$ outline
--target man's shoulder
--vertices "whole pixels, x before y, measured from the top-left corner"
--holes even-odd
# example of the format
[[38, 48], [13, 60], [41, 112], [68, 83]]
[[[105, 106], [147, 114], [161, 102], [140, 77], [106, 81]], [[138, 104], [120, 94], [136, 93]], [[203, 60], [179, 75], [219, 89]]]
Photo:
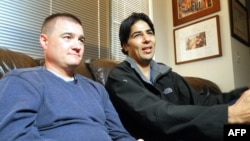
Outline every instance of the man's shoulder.
[[43, 68], [40, 66], [36, 66], [38, 67], [23, 68], [14, 69], [6, 73], [5, 76], [15, 75], [15, 76], [30, 75], [33, 73], [37, 72]]
[[120, 75], [125, 73], [129, 71], [127, 70], [130, 69], [129, 63], [125, 61], [123, 61], [119, 63], [111, 69], [108, 75], [109, 77], [111, 75], [116, 76], [120, 76]]
[[130, 66], [129, 62], [123, 61], [119, 63], [111, 70], [117, 70], [130, 68]]
[[28, 81], [33, 84], [35, 83], [39, 83], [44, 81], [41, 79], [42, 73], [41, 74], [42, 67], [38, 66], [36, 67], [26, 68], [22, 68], [14, 69], [10, 71], [5, 74], [4, 75], [0, 80], [1, 82], [5, 83], [7, 81], [21, 82], [21, 83], [25, 81]]

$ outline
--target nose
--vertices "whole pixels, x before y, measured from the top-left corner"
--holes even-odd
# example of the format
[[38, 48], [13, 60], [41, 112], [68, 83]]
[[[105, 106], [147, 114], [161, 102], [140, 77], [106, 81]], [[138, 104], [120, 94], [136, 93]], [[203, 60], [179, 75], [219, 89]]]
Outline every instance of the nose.
[[150, 35], [146, 34], [144, 34], [143, 37], [144, 42], [150, 42], [151, 38], [150, 39]]
[[74, 40], [72, 48], [77, 50], [81, 50], [84, 46], [83, 42], [79, 41], [81, 40], [75, 39], [77, 40]]

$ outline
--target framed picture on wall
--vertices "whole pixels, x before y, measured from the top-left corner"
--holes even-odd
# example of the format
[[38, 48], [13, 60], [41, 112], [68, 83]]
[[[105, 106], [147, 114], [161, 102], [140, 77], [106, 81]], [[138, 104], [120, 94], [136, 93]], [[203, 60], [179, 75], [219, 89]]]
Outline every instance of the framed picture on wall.
[[211, 17], [191, 24], [175, 29], [174, 30], [174, 42], [175, 60], [175, 64], [180, 64], [212, 58], [222, 56], [221, 44], [220, 31], [219, 20], [219, 16], [218, 15]]
[[173, 18], [173, 22], [174, 26], [176, 26], [193, 20], [216, 12], [220, 10], [220, 0], [195, 0], [197, 1], [189, 0], [172, 0]]
[[233, 37], [241, 42], [247, 46], [249, 46], [250, 42], [249, 41], [249, 31], [248, 12], [246, 8], [237, 0], [229, 0], [230, 13], [230, 17], [231, 33], [232, 37]]

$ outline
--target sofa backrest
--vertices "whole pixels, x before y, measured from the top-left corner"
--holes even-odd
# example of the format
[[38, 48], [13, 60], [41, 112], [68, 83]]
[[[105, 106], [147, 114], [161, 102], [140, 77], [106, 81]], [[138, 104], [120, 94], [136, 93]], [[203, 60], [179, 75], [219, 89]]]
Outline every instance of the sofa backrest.
[[[83, 58], [80, 64], [76, 69], [76, 73], [78, 73], [102, 84], [105, 85], [108, 76], [110, 72], [119, 62], [113, 60], [107, 59], [85, 59]], [[19, 68], [24, 68], [33, 67], [37, 66], [44, 65], [44, 60], [42, 59], [34, 59], [31, 57], [23, 53], [12, 51], [5, 48], [0, 48], [0, 80], [4, 74], [11, 70]], [[184, 76], [185, 80], [196, 90], [201, 94], [205, 94], [207, 95], [221, 92], [220, 88], [214, 82], [201, 78]]]
[[184, 78], [187, 82], [189, 84], [200, 94], [203, 95], [217, 95], [222, 93], [222, 92], [218, 85], [215, 83], [209, 80], [203, 78], [195, 77], [188, 76], [184, 76]]
[[39, 66], [39, 63], [31, 57], [22, 53], [9, 50], [5, 48], [0, 48], [0, 79], [6, 73], [11, 70], [19, 68], [26, 68], [30, 67]]

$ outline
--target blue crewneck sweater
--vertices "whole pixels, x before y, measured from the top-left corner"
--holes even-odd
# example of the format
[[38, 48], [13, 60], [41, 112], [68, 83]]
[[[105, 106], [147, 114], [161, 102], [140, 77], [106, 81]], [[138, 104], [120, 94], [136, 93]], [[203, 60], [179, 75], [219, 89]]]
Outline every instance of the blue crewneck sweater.
[[135, 139], [126, 131], [121, 123], [104, 87], [100, 84], [78, 74], [75, 75], [77, 81], [71, 81], [67, 82], [47, 70], [43, 67], [33, 67], [35, 68], [21, 69], [14, 70], [4, 76], [0, 81], [0, 133], [0, 141], [34, 141], [32, 140], [41, 141], [101, 141], [134, 141]]

